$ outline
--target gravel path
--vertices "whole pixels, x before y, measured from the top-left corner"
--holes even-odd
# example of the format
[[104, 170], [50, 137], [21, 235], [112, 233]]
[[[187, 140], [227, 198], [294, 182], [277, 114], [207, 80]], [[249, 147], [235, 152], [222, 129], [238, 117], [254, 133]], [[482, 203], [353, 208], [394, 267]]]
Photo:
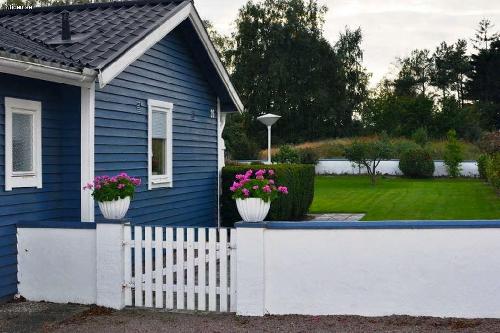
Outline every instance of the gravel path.
[[267, 316], [262, 318], [250, 317], [239, 317], [232, 314], [199, 314], [179, 313], [151, 310], [128, 309], [117, 311], [96, 307], [76, 305], [62, 305], [47, 303], [24, 302], [22, 303], [11, 303], [0, 306], [0, 332], [69, 332], [73, 333], [84, 332], [104, 332], [108, 333], [121, 332], [364, 332], [500, 332], [500, 320], [482, 319], [447, 319], [424, 317], [397, 316], [368, 318], [355, 316]]

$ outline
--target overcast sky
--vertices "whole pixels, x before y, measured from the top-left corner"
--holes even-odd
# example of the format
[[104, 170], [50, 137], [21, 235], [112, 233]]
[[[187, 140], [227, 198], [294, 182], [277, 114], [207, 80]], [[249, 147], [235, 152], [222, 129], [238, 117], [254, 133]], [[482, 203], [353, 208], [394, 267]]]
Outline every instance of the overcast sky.
[[[328, 6], [329, 10], [326, 18], [325, 29], [325, 37], [333, 43], [337, 40], [339, 32], [346, 26], [362, 28], [364, 37], [363, 47], [365, 54], [364, 64], [373, 75], [372, 85], [376, 83], [390, 71], [396, 57], [406, 56], [414, 48], [428, 48], [432, 50], [442, 41], [453, 43], [459, 38], [471, 38], [478, 23], [483, 18], [489, 18], [500, 30], [500, 1], [496, 0], [344, 0], [319, 0]], [[234, 29], [234, 21], [241, 6], [246, 3], [246, 0], [195, 0], [195, 4], [201, 16], [211, 21], [220, 32], [229, 33]]]

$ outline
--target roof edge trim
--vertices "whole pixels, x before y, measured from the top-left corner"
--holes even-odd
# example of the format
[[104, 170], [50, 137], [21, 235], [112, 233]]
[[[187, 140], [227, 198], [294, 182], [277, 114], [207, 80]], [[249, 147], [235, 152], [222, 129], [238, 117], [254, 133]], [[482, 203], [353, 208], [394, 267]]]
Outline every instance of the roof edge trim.
[[46, 65], [23, 61], [0, 56], [0, 73], [4, 73], [48, 81], [60, 83], [77, 86], [88, 86], [92, 85], [96, 78], [97, 73], [93, 70], [85, 68], [82, 72], [59, 68]]
[[189, 16], [192, 6], [189, 0], [182, 4], [172, 13], [171, 13], [163, 23], [126, 51], [120, 56], [103, 68], [99, 70], [98, 79], [100, 88], [102, 88], [122, 72], [131, 64], [144, 54], [148, 50], [163, 38]]

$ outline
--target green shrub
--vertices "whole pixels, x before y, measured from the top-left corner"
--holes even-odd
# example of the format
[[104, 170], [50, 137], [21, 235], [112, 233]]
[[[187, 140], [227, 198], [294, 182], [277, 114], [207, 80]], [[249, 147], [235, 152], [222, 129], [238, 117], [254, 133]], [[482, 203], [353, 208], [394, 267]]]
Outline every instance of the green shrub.
[[273, 160], [274, 162], [284, 164], [299, 164], [300, 162], [300, 158], [299, 151], [293, 147], [289, 145], [284, 145], [280, 147], [278, 152], [274, 155]]
[[479, 175], [479, 177], [483, 179], [487, 179], [486, 168], [490, 157], [486, 154], [482, 154], [478, 157], [477, 162], [478, 169]]
[[299, 149], [300, 164], [311, 164], [315, 165], [318, 163], [319, 157], [319, 156], [316, 152], [316, 151], [310, 148]]
[[261, 169], [273, 169], [276, 174], [276, 182], [288, 188], [288, 195], [280, 197], [272, 203], [270, 211], [267, 218], [269, 220], [295, 220], [303, 218], [308, 211], [313, 199], [314, 193], [314, 185], [315, 169], [313, 165], [290, 164], [276, 164], [277, 165], [243, 166], [228, 166], [222, 169], [222, 182], [221, 211], [222, 225], [226, 227], [232, 227], [234, 223], [241, 220], [236, 208], [235, 201], [231, 198], [232, 193], [229, 189], [232, 184], [236, 174], [243, 173], [250, 169], [256, 170]]
[[407, 151], [402, 154], [399, 163], [399, 168], [403, 173], [406, 177], [415, 178], [428, 178], [432, 177], [434, 172], [435, 168], [434, 162], [430, 153], [424, 149], [420, 148], [412, 149]]
[[428, 133], [426, 129], [422, 127], [419, 127], [412, 135], [412, 140], [422, 147], [424, 147], [428, 144], [429, 140], [429, 138]]
[[492, 154], [488, 159], [486, 165], [486, 172], [487, 178], [490, 183], [496, 190], [500, 190], [500, 152], [499, 152]]
[[460, 175], [460, 164], [463, 160], [462, 148], [457, 139], [456, 131], [451, 129], [448, 133], [448, 140], [444, 156], [444, 162], [446, 166], [448, 173], [449, 177], [455, 178]]

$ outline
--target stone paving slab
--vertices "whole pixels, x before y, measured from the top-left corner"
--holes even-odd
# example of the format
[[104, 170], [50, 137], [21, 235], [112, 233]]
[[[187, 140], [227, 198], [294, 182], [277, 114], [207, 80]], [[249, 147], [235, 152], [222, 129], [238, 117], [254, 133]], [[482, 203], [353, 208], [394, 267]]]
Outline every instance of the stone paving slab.
[[353, 214], [349, 213], [330, 213], [326, 214], [310, 214], [311, 218], [312, 217], [311, 221], [358, 221], [362, 219], [365, 215], [366, 214], [360, 213]]

